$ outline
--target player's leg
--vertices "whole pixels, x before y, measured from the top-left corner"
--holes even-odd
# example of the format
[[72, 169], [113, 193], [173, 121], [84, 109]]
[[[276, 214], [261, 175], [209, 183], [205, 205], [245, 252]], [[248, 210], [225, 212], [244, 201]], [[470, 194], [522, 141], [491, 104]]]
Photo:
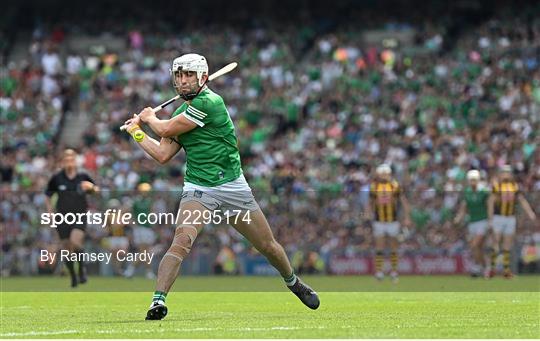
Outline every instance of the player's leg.
[[390, 276], [393, 282], [396, 283], [398, 282], [398, 262], [399, 264], [398, 251], [399, 243], [397, 238], [395, 237], [389, 237], [390, 242], [391, 254], [390, 258], [391, 264], [391, 271]]
[[489, 241], [490, 239], [489, 254], [489, 272], [487, 276], [488, 278], [492, 278], [496, 275], [497, 261], [500, 251], [499, 244], [500, 246], [500, 234], [494, 231], [490, 234]]
[[[235, 222], [233, 218], [230, 219], [231, 225], [238, 231], [263, 255], [267, 258], [271, 265], [275, 267], [284, 278], [289, 277], [293, 272], [292, 267], [286, 254], [282, 246], [276, 241], [265, 217], [260, 209], [255, 211], [250, 211], [250, 221], [240, 221], [243, 219], [239, 219]], [[242, 216], [244, 213], [240, 213]]]
[[476, 222], [469, 224], [469, 228], [470, 248], [474, 262], [475, 264], [471, 274], [473, 277], [481, 275], [484, 262], [483, 251], [484, 235], [481, 230], [479, 222]]
[[376, 279], [381, 280], [384, 278], [384, 274], [383, 270], [384, 264], [385, 235], [384, 223], [378, 222], [373, 222], [373, 231], [375, 242], [375, 248], [376, 252], [375, 257], [375, 275]]
[[473, 235], [471, 238], [470, 247], [473, 258], [475, 265], [475, 269], [473, 269], [473, 275], [477, 275], [481, 274], [481, 269], [483, 265], [483, 252], [482, 248], [483, 242], [483, 235], [480, 235], [476, 234], [478, 235]]
[[512, 234], [507, 234], [503, 236], [502, 245], [503, 262], [504, 272], [504, 276], [505, 278], [509, 278], [513, 277], [510, 264], [511, 264], [511, 252], [513, 244], [514, 239], [514, 235]]
[[494, 251], [493, 245], [494, 243], [494, 237], [492, 231], [487, 231], [484, 235], [482, 250], [484, 268], [484, 272], [483, 274], [485, 279], [491, 279], [494, 275], [492, 264]]
[[[312, 309], [317, 309], [320, 303], [318, 296], [311, 288], [304, 283], [295, 275], [286, 253], [281, 245], [276, 241], [265, 216], [260, 208], [249, 212], [250, 220], [238, 219], [230, 219], [229, 221], [233, 227], [245, 237], [278, 271], [284, 279], [289, 289], [307, 306]], [[238, 214], [244, 215], [244, 212]]]
[[501, 221], [500, 221], [496, 215], [493, 219], [493, 232], [491, 235], [491, 252], [492, 250], [491, 257], [491, 266], [490, 277], [496, 276], [495, 275], [497, 267], [497, 260], [501, 253], [501, 249], [502, 231], [504, 227]]
[[480, 263], [483, 273], [485, 279], [490, 277], [490, 254], [486, 254], [486, 246], [490, 245], [486, 243], [490, 242], [490, 232], [488, 229], [488, 223], [487, 219], [478, 222], [478, 230], [477, 232], [481, 237], [478, 242], [477, 249], [478, 256], [480, 260], [479, 265]]
[[516, 217], [508, 217], [507, 225], [503, 231], [502, 242], [503, 263], [504, 271], [504, 278], [512, 278], [513, 276], [511, 269], [511, 251], [513, 246], [516, 227]]
[[84, 230], [78, 227], [74, 227], [71, 232], [69, 240], [71, 245], [72, 251], [78, 254], [78, 267], [79, 281], [82, 285], [87, 282], [85, 267], [84, 263], [80, 254], [84, 252], [84, 238], [85, 234]]
[[390, 253], [391, 271], [390, 276], [393, 282], [396, 283], [398, 282], [398, 271], [399, 259], [398, 255], [399, 243], [398, 239], [400, 228], [399, 222], [394, 222], [388, 223], [387, 231], [390, 247], [391, 255]]
[[[60, 239], [61, 249], [64, 250], [68, 250], [70, 253], [74, 251], [72, 243], [70, 241], [70, 236], [72, 231], [72, 227], [64, 224], [57, 227], [57, 231]], [[78, 284], [74, 267], [74, 262], [68, 259], [65, 263], [70, 275], [71, 281], [71, 287], [76, 287]]]
[[[174, 237], [170, 247], [163, 257], [158, 269], [158, 276], [156, 290], [168, 293], [178, 274], [181, 263], [190, 252], [193, 244], [196, 238], [203, 226], [202, 221], [202, 213], [209, 210], [199, 202], [195, 201], [188, 201], [182, 203], [179, 208], [177, 224]], [[200, 214], [194, 212], [200, 212], [201, 218], [196, 219]]]
[[165, 305], [165, 299], [178, 275], [180, 268], [182, 262], [189, 253], [196, 238], [203, 226], [202, 221], [203, 214], [208, 210], [202, 203], [194, 200], [186, 201], [182, 200], [178, 211], [177, 222], [174, 237], [170, 247], [162, 258], [158, 269], [156, 289], [151, 306], [147, 313], [146, 320], [160, 320], [167, 315], [167, 309]]

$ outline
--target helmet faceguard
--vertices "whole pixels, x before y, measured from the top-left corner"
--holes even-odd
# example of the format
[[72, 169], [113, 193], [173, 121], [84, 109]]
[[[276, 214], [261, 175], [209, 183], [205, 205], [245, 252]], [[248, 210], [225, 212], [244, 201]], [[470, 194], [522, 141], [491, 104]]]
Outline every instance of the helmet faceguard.
[[504, 165], [499, 169], [500, 177], [501, 179], [505, 181], [507, 180], [511, 180], [513, 176], [513, 170], [511, 165]]
[[[204, 56], [196, 54], [186, 54], [174, 59], [171, 70], [170, 69], [173, 85], [178, 94], [185, 100], [191, 100], [197, 96], [205, 85], [205, 81], [203, 79], [203, 75], [208, 75], [208, 65], [206, 60]], [[195, 91], [187, 93], [183, 92], [181, 88], [181, 84], [177, 84], [177, 75], [181, 72], [196, 72], [197, 76], [198, 84], [199, 88]]]

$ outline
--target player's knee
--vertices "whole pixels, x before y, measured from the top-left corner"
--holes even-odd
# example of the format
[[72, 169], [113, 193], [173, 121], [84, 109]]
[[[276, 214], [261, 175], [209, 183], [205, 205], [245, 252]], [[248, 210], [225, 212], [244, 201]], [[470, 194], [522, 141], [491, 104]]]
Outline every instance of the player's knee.
[[192, 226], [186, 225], [182, 225], [176, 228], [175, 235], [172, 243], [165, 255], [175, 258], [181, 261], [190, 253], [193, 244], [198, 233], [196, 228]]
[[472, 241], [471, 244], [472, 247], [477, 248], [481, 246], [483, 241], [483, 239], [479, 236], [475, 236]]

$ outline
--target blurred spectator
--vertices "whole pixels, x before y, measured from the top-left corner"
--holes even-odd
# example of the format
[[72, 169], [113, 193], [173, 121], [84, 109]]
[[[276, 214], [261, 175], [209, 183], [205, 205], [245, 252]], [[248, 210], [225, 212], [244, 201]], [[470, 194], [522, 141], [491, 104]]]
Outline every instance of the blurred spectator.
[[[39, 222], [39, 214], [44, 211], [43, 187], [55, 168], [54, 152], [64, 147], [67, 122], [71, 122], [81, 151], [80, 163], [105, 190], [101, 200], [93, 200], [93, 210], [106, 211], [108, 199], [116, 199], [128, 208], [140, 199], [128, 192], [144, 181], [152, 187], [153, 209], [176, 213], [186, 160], [183, 151], [166, 166], [158, 166], [117, 129], [128, 116], [147, 106], [162, 102], [175, 95], [168, 71], [172, 59], [182, 53], [194, 51], [205, 54], [213, 71], [231, 60], [238, 60], [241, 67], [211, 85], [223, 96], [238, 133], [244, 172], [278, 239], [290, 254], [298, 252], [299, 263], [319, 272], [320, 262], [332, 254], [350, 255], [371, 253], [372, 245], [369, 227], [361, 213], [367, 199], [368, 180], [373, 167], [384, 162], [392, 165], [413, 206], [415, 226], [405, 233], [401, 251], [455, 254], [463, 250], [462, 229], [449, 224], [466, 170], [479, 167], [488, 178], [501, 164], [511, 164], [532, 206], [540, 208], [540, 58], [540, 18], [528, 15], [540, 9], [534, 2], [518, 9], [497, 1], [485, 21], [472, 22], [445, 12], [435, 24], [429, 19], [441, 10], [435, 3], [419, 7], [418, 13], [401, 16], [399, 20], [377, 7], [352, 6], [346, 15], [319, 20], [327, 5], [305, 9], [304, 21], [291, 23], [282, 18], [256, 19], [243, 11], [230, 18], [231, 22], [213, 20], [211, 25], [200, 25], [201, 14], [185, 22], [180, 35], [172, 19], [148, 25], [158, 13], [135, 8], [137, 24], [100, 14], [113, 10], [101, 3], [82, 19], [70, 13], [59, 13], [57, 22], [43, 21], [35, 25], [26, 57], [20, 60], [8, 59], [0, 83], [0, 134], [3, 138], [0, 165], [2, 200], [0, 211], [3, 274], [32, 270], [23, 260], [42, 243], [50, 241]], [[216, 253], [227, 249], [245, 253], [241, 236], [229, 227], [217, 226], [212, 232], [221, 237], [206, 240]], [[67, 43], [106, 32], [104, 43], [118, 38], [128, 45], [116, 51], [94, 46], [76, 50]], [[394, 38], [378, 44], [365, 38], [371, 28], [381, 29], [397, 37], [407, 32], [415, 32], [411, 42], [403, 43]], [[156, 251], [173, 237], [171, 226], [154, 226]], [[88, 244], [96, 250], [107, 233], [97, 230]], [[523, 236], [539, 230], [537, 226], [520, 224]], [[448, 29], [452, 23], [465, 28], [460, 34], [450, 35]], [[167, 108], [157, 115], [168, 118], [174, 108]], [[163, 16], [175, 12], [163, 7]]]

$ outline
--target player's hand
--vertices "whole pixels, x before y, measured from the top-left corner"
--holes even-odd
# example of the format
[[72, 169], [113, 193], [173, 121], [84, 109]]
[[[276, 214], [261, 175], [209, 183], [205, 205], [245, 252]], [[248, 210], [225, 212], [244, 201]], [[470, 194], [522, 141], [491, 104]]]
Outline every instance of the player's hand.
[[94, 184], [88, 181], [81, 181], [80, 185], [83, 191], [88, 192], [90, 192], [94, 190]]
[[151, 107], [146, 107], [138, 115], [142, 122], [147, 122], [148, 119], [153, 116], [155, 117], [155, 113], [152, 109]]
[[141, 121], [140, 117], [134, 114], [132, 118], [128, 119], [124, 124], [126, 127], [126, 131], [129, 132], [131, 128], [137, 125], [140, 125]]

